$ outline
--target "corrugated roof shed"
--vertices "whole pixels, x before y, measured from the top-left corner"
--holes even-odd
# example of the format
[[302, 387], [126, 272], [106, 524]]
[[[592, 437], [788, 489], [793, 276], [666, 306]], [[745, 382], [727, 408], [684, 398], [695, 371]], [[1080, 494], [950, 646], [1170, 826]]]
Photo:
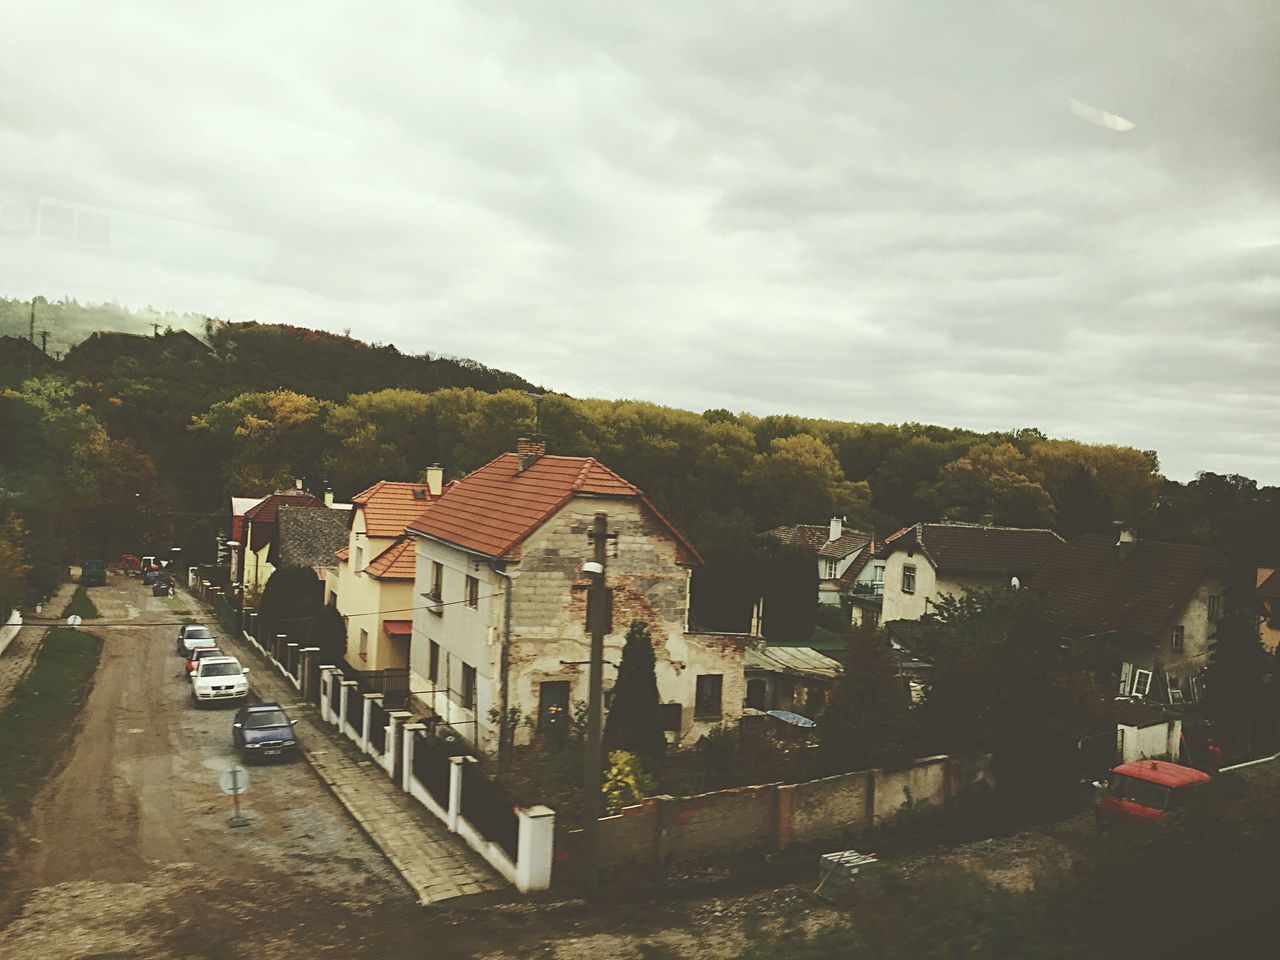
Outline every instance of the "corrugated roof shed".
[[749, 671], [754, 670], [832, 679], [843, 672], [839, 662], [814, 649], [805, 647], [765, 647], [761, 648], [750, 647], [746, 650], [744, 668]]

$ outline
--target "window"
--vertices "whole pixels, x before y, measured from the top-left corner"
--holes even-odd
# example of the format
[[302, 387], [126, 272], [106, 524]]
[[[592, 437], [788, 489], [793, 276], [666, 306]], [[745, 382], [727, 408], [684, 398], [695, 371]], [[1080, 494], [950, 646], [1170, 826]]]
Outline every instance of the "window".
[[1149, 694], [1152, 678], [1152, 671], [1141, 669], [1134, 670], [1134, 677], [1132, 689], [1132, 695], [1145, 698]]
[[824, 579], [837, 579], [838, 561], [834, 559], [826, 559], [824, 563]]
[[443, 591], [443, 563], [433, 561], [432, 564], [430, 596], [438, 601], [442, 599]]
[[359, 650], [359, 655], [361, 659], [368, 660], [368, 645], [369, 637], [367, 629], [360, 629]]
[[904, 565], [902, 573], [902, 592], [906, 594], [914, 594], [916, 587], [916, 567], [913, 565]]
[[1171, 650], [1180, 651], [1184, 649], [1184, 625], [1173, 625], [1171, 632]]
[[429, 648], [428, 678], [434, 687], [438, 683], [439, 677], [439, 659], [440, 649], [439, 645], [435, 640], [431, 640]]
[[1217, 622], [1221, 616], [1221, 605], [1222, 597], [1219, 595], [1210, 595], [1208, 598], [1208, 618], [1211, 623]]
[[569, 718], [569, 703], [570, 685], [568, 681], [542, 681], [539, 686], [539, 703], [538, 726], [539, 732], [545, 736], [561, 733], [567, 729]]
[[884, 574], [885, 568], [884, 564], [876, 564], [873, 568], [873, 582], [878, 583], [883, 583], [884, 579]]
[[336, 592], [331, 592], [328, 599], [328, 606], [336, 609], [338, 601], [338, 596]]
[[465, 588], [466, 605], [470, 608], [474, 609], [478, 607], [479, 589], [479, 582], [477, 578], [469, 575], [466, 577]]
[[719, 719], [722, 715], [722, 675], [701, 675], [696, 678], [695, 713], [695, 719]]
[[463, 663], [462, 670], [461, 706], [467, 709], [474, 709], [476, 704], [476, 671], [474, 666]]
[[357, 546], [355, 549], [354, 555], [353, 570], [358, 573], [364, 568], [363, 557], [363, 547]]

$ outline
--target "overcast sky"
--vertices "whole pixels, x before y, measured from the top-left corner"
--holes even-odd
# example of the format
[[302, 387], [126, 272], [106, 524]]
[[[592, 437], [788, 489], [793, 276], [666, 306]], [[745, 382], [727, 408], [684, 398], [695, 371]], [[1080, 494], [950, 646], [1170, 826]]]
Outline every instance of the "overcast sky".
[[1051, 434], [1158, 449], [1167, 475], [1186, 480], [1200, 468], [1280, 481], [1280, 12], [1270, 3], [693, 2], [627, 5], [569, 2], [175, 4], [0, 1], [0, 294], [25, 298], [35, 293], [320, 327], [403, 348], [464, 355], [578, 396], [631, 397], [684, 407], [991, 428], [1038, 426]]

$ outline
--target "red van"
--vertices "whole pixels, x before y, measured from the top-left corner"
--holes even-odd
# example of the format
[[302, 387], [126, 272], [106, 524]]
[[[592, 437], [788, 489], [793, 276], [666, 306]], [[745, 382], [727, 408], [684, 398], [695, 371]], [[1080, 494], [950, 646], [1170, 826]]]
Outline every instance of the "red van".
[[1140, 760], [1117, 766], [1110, 773], [1098, 796], [1095, 813], [1099, 820], [1124, 820], [1144, 822], [1160, 819], [1183, 791], [1210, 781], [1210, 777], [1202, 771], [1165, 761], [1155, 760]]

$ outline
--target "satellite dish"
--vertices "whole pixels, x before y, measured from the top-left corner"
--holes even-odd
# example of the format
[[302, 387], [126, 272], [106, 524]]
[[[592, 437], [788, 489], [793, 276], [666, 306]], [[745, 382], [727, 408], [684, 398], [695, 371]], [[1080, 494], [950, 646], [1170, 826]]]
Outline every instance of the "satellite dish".
[[1020, 589], [1020, 581], [1017, 576], [1013, 576], [1010, 581], [1010, 585], [1012, 589], [1016, 590]]

